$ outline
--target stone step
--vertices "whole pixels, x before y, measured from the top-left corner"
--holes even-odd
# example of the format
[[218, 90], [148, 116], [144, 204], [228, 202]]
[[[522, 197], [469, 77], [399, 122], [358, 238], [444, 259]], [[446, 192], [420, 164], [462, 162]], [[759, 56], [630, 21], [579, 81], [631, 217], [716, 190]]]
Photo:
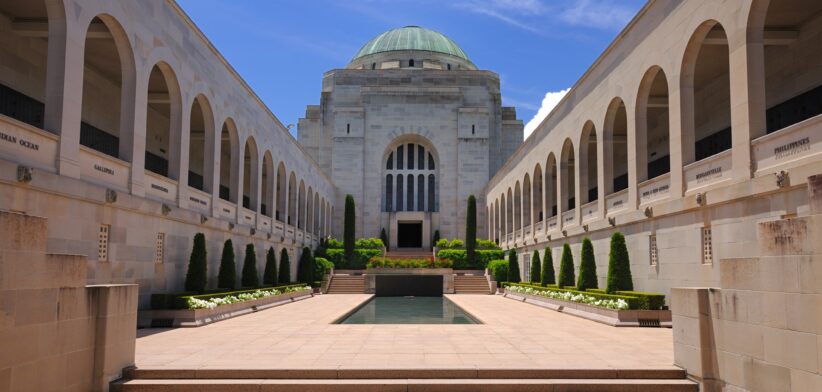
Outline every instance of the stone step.
[[608, 392], [620, 392], [624, 391], [641, 392], [698, 392], [698, 385], [690, 380], [680, 379], [671, 380], [635, 379], [327, 379], [323, 380], [315, 379], [178, 379], [176, 380], [134, 380], [112, 384], [111, 391], [116, 392], [163, 392], [172, 390], [177, 392], [224, 391], [294, 391], [375, 392], [396, 392], [427, 391], [431, 392], [488, 391], [498, 392], [532, 390], [559, 392], [583, 392], [587, 391]]

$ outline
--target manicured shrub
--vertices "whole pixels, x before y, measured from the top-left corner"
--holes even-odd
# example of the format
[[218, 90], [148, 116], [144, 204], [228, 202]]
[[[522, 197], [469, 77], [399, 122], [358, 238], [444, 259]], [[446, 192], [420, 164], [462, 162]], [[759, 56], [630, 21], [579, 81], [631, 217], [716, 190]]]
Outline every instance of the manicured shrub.
[[449, 242], [448, 247], [450, 249], [464, 249], [465, 245], [463, 241], [459, 239], [454, 239]]
[[435, 246], [439, 249], [449, 249], [449, 243], [447, 239], [439, 239], [435, 242]]
[[535, 249], [531, 258], [530, 273], [530, 283], [540, 283], [541, 279], [541, 263], [538, 249], [537, 251]]
[[582, 242], [581, 253], [581, 258], [579, 275], [577, 283], [577, 290], [584, 291], [590, 289], [598, 289], [598, 280], [596, 272], [596, 266], [593, 246], [591, 240], [587, 237], [585, 237]]
[[267, 252], [266, 258], [266, 262], [263, 277], [263, 285], [277, 285], [277, 268], [276, 253], [273, 247], [270, 247]]
[[315, 271], [314, 278], [316, 279], [323, 280], [326, 275], [330, 272], [333, 267], [334, 269], [334, 264], [325, 258], [321, 257], [316, 257], [315, 255], [314, 259]]
[[259, 282], [255, 249], [253, 244], [247, 244], [241, 279], [241, 283], [243, 287], [255, 287], [259, 286]]
[[291, 282], [290, 269], [290, 265], [289, 256], [287, 251], [284, 247], [281, 252], [279, 269], [278, 270], [279, 273], [278, 278], [278, 283], [282, 283], [286, 284]]
[[381, 249], [386, 246], [382, 239], [378, 238], [362, 238], [355, 241], [354, 249]]
[[381, 229], [380, 238], [386, 248], [390, 248], [389, 241], [389, 239], [386, 232], [384, 228]]
[[227, 239], [224, 244], [218, 275], [218, 288], [233, 290], [236, 286], [236, 268], [234, 251], [231, 239]]
[[382, 251], [379, 249], [355, 249], [354, 252], [355, 255], [353, 264], [346, 260], [345, 258], [343, 249], [327, 249], [327, 257], [334, 265], [338, 269], [362, 269], [366, 268], [368, 261], [373, 257], [381, 255]]
[[623, 234], [619, 232], [615, 232], [611, 237], [609, 257], [609, 263], [606, 290], [607, 293], [614, 293], [618, 291], [633, 291], [633, 286], [629, 255]]
[[376, 257], [369, 260], [368, 265], [369, 268], [452, 268], [453, 264], [450, 260], [414, 259], [399, 259], [391, 258], [385, 259], [381, 257]]
[[542, 274], [541, 277], [541, 285], [551, 285], [555, 284], [555, 275], [552, 256], [552, 250], [547, 247], [545, 249], [543, 261], [541, 269]]
[[302, 250], [298, 267], [298, 281], [303, 283], [310, 284], [314, 281], [314, 274], [315, 270], [314, 261], [310, 248], [304, 247]]
[[510, 282], [520, 282], [521, 280], [520, 276], [520, 272], [518, 260], [518, 256], [515, 249], [509, 250], [508, 280], [506, 281]]
[[475, 254], [476, 260], [474, 263], [468, 263], [467, 258], [467, 251], [463, 249], [452, 249], [447, 248], [437, 251], [437, 258], [443, 259], [447, 259], [452, 261], [455, 269], [485, 269], [491, 260], [500, 259], [504, 258], [504, 253], [501, 249], [497, 250], [483, 249], [477, 250]]
[[467, 202], [466, 230], [465, 241], [465, 245], [467, 257], [467, 261], [470, 265], [476, 263], [476, 219], [476, 200], [474, 195], [469, 195]]
[[496, 250], [501, 249], [494, 241], [490, 240], [477, 239], [477, 249]]
[[508, 261], [503, 259], [492, 260], [492, 261], [488, 263], [488, 267], [492, 275], [498, 286], [503, 282], [508, 279]]
[[436, 244], [439, 242], [440, 238], [440, 234], [439, 230], [435, 230], [433, 236], [432, 243]]
[[345, 259], [352, 264], [354, 262], [355, 234], [356, 215], [355, 210], [355, 203], [352, 195], [348, 194], [345, 198], [344, 215], [344, 231], [343, 240]]
[[326, 244], [327, 249], [342, 249], [344, 248], [343, 243], [339, 240], [334, 238], [330, 238], [327, 242]]
[[207, 282], [207, 254], [205, 242], [205, 238], [203, 233], [197, 233], [194, 237], [192, 250], [188, 266], [185, 283], [185, 289], [188, 291], [202, 292], [206, 288]]
[[568, 286], [574, 286], [576, 282], [575, 281], [574, 265], [573, 258], [569, 244], [566, 242], [563, 246], [563, 250], [560, 263], [559, 277], [557, 282], [559, 287]]

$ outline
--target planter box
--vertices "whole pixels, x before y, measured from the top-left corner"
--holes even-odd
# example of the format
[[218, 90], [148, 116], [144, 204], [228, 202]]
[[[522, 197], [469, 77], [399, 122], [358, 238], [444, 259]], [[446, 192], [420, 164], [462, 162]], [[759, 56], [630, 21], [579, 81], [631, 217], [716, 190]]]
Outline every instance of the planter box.
[[376, 275], [383, 274], [408, 275], [452, 275], [455, 271], [451, 268], [396, 268], [383, 267], [379, 268], [368, 268], [364, 274], [372, 274]]
[[504, 297], [524, 302], [609, 325], [617, 327], [659, 327], [672, 328], [672, 318], [670, 310], [615, 310], [593, 306], [581, 303], [561, 300], [521, 293], [507, 292]]
[[197, 327], [219, 321], [277, 306], [303, 299], [313, 296], [312, 290], [302, 290], [254, 300], [219, 306], [211, 309], [156, 310], [139, 311], [138, 322], [138, 328], [155, 327]]

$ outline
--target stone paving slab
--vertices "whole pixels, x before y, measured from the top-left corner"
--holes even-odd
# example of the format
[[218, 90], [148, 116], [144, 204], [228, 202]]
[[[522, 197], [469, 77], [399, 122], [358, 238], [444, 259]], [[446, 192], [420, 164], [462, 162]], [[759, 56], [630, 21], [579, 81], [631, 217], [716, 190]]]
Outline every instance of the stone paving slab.
[[475, 325], [344, 325], [331, 323], [370, 298], [368, 294], [320, 295], [310, 299], [197, 328], [179, 329], [139, 329], [136, 350], [136, 366], [141, 369], [366, 369], [641, 369], [673, 369], [672, 330], [664, 328], [616, 328], [491, 295], [449, 295], [450, 299], [484, 323]]

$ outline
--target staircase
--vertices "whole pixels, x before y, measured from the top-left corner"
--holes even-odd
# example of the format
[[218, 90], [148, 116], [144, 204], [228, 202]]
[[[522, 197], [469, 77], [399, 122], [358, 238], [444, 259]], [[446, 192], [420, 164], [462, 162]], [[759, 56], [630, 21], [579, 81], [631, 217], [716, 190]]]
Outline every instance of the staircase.
[[[680, 369], [616, 370], [554, 369], [436, 369], [307, 369], [296, 372], [285, 369], [277, 370], [217, 370], [199, 369], [195, 378], [194, 371], [134, 369], [128, 372], [127, 380], [112, 383], [111, 392], [211, 391], [357, 391], [481, 391], [575, 391], [698, 392], [697, 384], [686, 379], [685, 372]], [[298, 374], [300, 379], [291, 378]]]
[[492, 294], [486, 277], [481, 275], [454, 275], [455, 293], [458, 294], [486, 294], [484, 295]]
[[365, 287], [363, 275], [333, 275], [328, 289], [327, 294], [361, 294], [365, 292]]

